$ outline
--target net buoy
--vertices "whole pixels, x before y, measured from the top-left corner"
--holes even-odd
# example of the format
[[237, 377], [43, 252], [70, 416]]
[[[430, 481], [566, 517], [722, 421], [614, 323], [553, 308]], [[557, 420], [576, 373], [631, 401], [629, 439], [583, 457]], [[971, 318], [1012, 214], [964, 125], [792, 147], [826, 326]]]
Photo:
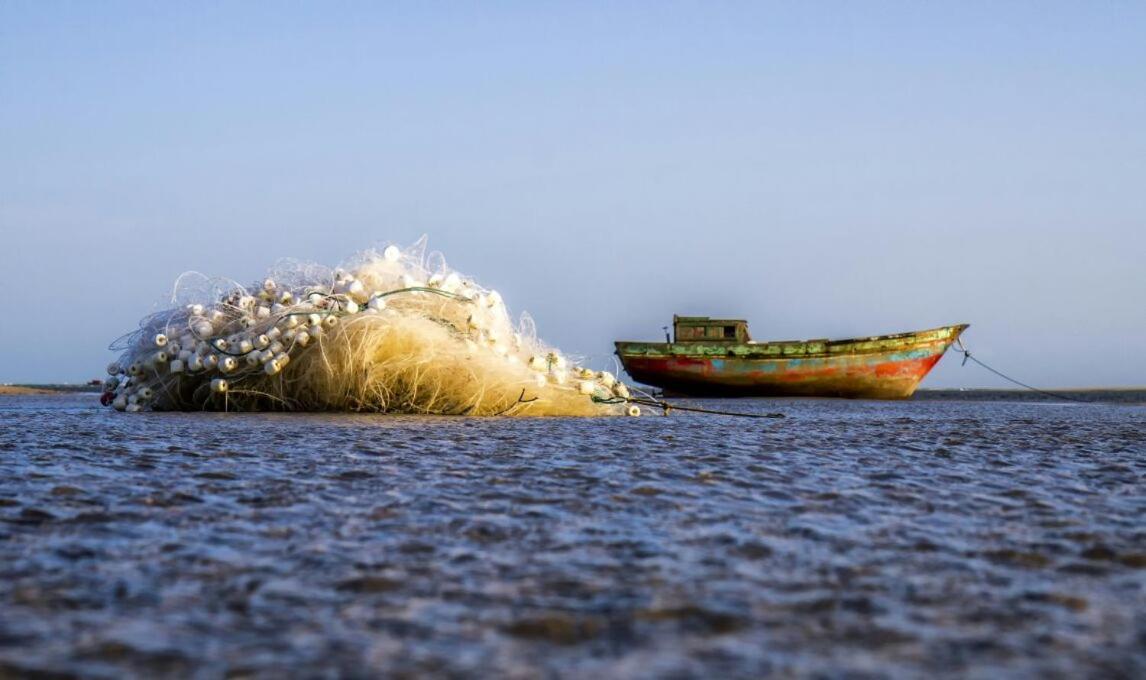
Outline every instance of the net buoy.
[[[291, 263], [277, 265], [271, 274], [246, 287], [229, 280], [196, 282], [196, 277], [179, 277], [172, 308], [149, 316], [116, 347], [124, 352], [108, 369], [104, 402], [113, 407], [169, 410], [289, 408], [303, 410], [367, 410], [480, 415], [624, 415], [627, 406], [613, 399], [608, 376], [588, 370], [569, 373], [573, 361], [537, 339], [531, 319], [512, 320], [502, 295], [450, 270], [439, 256], [426, 256], [419, 246], [407, 251], [389, 245], [383, 252], [365, 252], [341, 270]], [[209, 398], [227, 392], [228, 400]]]

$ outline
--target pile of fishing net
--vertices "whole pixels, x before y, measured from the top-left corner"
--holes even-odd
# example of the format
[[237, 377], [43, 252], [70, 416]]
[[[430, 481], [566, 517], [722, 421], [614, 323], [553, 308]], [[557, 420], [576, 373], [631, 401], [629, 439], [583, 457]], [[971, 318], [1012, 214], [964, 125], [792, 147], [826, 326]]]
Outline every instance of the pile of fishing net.
[[250, 287], [189, 272], [177, 279], [171, 308], [145, 317], [137, 330], [111, 345], [123, 355], [109, 366], [102, 401], [120, 411], [161, 410], [233, 410], [341, 411], [457, 415], [639, 415], [639, 408], [628, 403], [629, 390], [611, 374], [575, 366], [566, 356], [537, 339], [533, 322], [526, 314], [515, 325], [500, 295], [449, 268], [439, 253], [425, 255], [425, 239], [404, 250], [391, 244], [381, 251], [365, 251], [338, 269], [289, 261], [274, 267], [266, 280]]

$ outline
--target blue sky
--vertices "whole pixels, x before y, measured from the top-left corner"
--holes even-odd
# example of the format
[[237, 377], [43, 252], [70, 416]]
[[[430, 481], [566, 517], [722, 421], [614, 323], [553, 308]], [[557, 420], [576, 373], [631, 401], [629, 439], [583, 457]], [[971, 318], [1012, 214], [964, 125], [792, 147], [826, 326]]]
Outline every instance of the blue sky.
[[[544, 339], [607, 365], [612, 339], [654, 339], [674, 313], [746, 316], [757, 339], [866, 335], [970, 321], [966, 342], [983, 360], [1044, 386], [1146, 385], [1146, 5], [1139, 3], [263, 3], [66, 3], [0, 2], [0, 280], [9, 309], [0, 325], [0, 382], [76, 381], [99, 375], [112, 354], [105, 347], [160, 302], [179, 273], [191, 269], [251, 281], [282, 256], [333, 263], [381, 241], [411, 242], [424, 233], [451, 264], [504, 294], [512, 310], [531, 312]], [[998, 379], [949, 356], [924, 384], [931, 386], [994, 386]]]

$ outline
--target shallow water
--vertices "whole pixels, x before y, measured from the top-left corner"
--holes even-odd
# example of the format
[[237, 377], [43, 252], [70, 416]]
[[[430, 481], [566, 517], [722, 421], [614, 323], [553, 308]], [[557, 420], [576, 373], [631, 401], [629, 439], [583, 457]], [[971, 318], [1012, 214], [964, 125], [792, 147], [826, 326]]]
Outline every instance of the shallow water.
[[674, 414], [667, 418], [530, 420], [309, 415], [118, 414], [99, 408], [91, 395], [0, 398], [0, 676], [53, 672], [100, 676], [462, 675], [759, 676], [764, 674], [850, 676], [972, 675], [1144, 677], [1146, 660], [1146, 409], [1136, 406], [930, 402], [715, 401], [720, 408], [784, 412], [782, 421]]

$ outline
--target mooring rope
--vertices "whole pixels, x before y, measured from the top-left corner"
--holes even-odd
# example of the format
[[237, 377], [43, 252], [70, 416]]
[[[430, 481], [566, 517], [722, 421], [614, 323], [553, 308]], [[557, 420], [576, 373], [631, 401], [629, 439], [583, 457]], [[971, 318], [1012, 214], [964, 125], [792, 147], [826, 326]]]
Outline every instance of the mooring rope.
[[989, 371], [1002, 378], [1012, 383], [1037, 393], [1045, 395], [1056, 399], [1060, 399], [1080, 403], [1089, 403], [1087, 400], [1075, 398], [1068, 395], [1043, 390], [1022, 382], [1007, 375], [988, 365], [977, 358], [965, 347], [961, 339], [960, 337], [956, 341], [958, 348], [954, 350], [963, 354], [963, 360], [961, 365], [965, 366], [968, 360], [972, 361]]
[[740, 412], [734, 412], [694, 407], [686, 407], [651, 398], [635, 397], [622, 397], [602, 398], [594, 396], [593, 401], [597, 403], [610, 404], [630, 403], [652, 407], [661, 408], [666, 416], [673, 410], [719, 415], [752, 418], [765, 418], [774, 419], [787, 417], [782, 413], [773, 413], [759, 414]]
[[787, 417], [782, 413], [756, 413], [734, 412], [693, 407], [686, 407], [670, 403], [660, 400], [649, 399], [629, 398], [626, 402], [653, 407], [658, 407], [664, 410], [664, 415], [668, 415], [673, 410], [718, 415], [751, 418], [758, 418], [777, 419]]

